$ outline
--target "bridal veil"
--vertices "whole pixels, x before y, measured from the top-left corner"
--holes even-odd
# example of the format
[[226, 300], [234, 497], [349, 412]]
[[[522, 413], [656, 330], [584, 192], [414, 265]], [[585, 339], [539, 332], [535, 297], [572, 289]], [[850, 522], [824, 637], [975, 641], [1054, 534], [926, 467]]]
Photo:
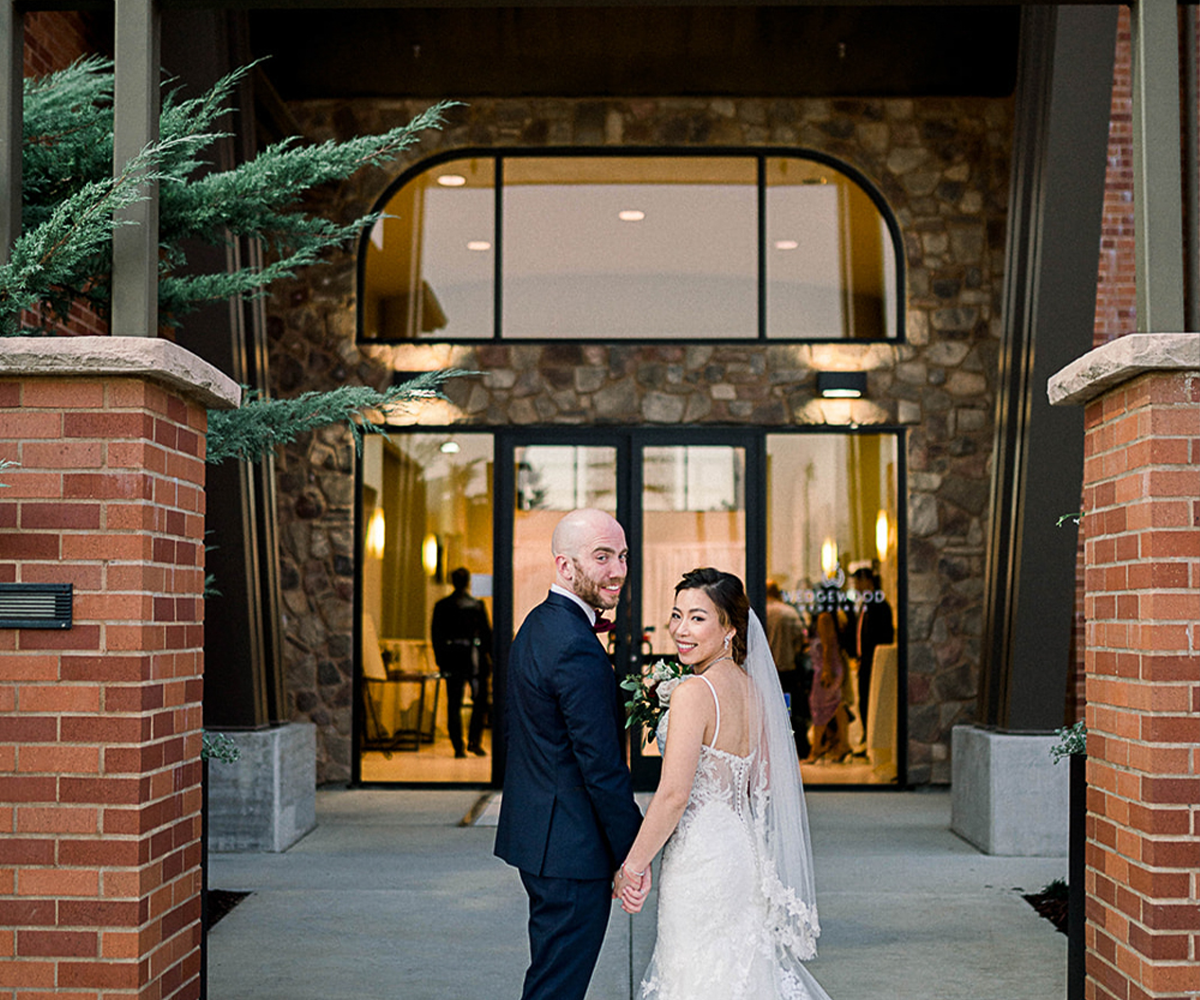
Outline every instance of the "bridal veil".
[[749, 796], [761, 859], [762, 891], [767, 901], [769, 926], [775, 946], [777, 961], [786, 966], [815, 957], [819, 931], [812, 853], [797, 750], [780, 682], [764, 629], [753, 610], [749, 616], [745, 669], [759, 695], [751, 700], [752, 751], [756, 753], [756, 766], [751, 770]]

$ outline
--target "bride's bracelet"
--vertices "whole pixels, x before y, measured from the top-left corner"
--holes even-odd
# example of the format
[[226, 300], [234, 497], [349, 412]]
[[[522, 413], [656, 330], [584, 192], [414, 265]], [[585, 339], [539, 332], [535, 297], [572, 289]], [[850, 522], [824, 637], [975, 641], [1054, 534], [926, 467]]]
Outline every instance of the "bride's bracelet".
[[644, 870], [640, 872], [634, 872], [627, 868], [625, 863], [623, 861], [621, 865], [621, 870], [626, 876], [640, 878], [644, 876], [645, 872]]

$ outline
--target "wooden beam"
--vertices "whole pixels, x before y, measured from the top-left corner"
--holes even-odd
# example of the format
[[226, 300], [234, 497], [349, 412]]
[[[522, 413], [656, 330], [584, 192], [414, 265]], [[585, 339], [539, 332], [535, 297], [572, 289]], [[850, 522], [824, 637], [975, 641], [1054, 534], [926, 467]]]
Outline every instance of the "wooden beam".
[[[158, 137], [160, 98], [160, 18], [156, 0], [115, 0], [114, 173], [119, 173], [125, 165]], [[122, 211], [117, 218], [134, 224], [116, 226], [113, 243], [111, 333], [115, 335], [157, 337], [158, 221], [158, 183], [145, 182], [145, 198]]]
[[1141, 0], [1131, 5], [1133, 98], [1132, 102], [1137, 332], [1181, 332], [1185, 330], [1181, 166], [1179, 47], [1178, 12], [1175, 0]]
[[0, 264], [8, 261], [11, 247], [21, 230], [21, 182], [22, 170], [21, 147], [23, 112], [23, 13], [9, 0], [0, 0]]

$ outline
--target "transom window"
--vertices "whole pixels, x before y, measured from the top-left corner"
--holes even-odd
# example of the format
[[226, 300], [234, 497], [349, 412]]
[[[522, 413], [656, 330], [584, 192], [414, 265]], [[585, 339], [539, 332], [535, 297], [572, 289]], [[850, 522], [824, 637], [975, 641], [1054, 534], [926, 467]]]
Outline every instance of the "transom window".
[[811, 154], [579, 152], [554, 153], [490, 152], [478, 155], [457, 153], [426, 162], [405, 174], [379, 205], [383, 215], [364, 239], [360, 259], [360, 339], [377, 342], [512, 340], [884, 340], [902, 337], [902, 262], [898, 230], [881, 197], [848, 167]]

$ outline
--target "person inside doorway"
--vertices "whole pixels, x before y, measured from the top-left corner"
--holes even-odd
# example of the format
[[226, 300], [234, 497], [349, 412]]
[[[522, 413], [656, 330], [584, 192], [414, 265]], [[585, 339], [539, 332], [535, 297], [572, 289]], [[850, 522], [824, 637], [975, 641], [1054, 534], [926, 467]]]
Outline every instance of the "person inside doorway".
[[816, 589], [808, 639], [808, 647], [813, 675], [809, 697], [809, 705], [813, 726], [810, 754], [804, 763], [814, 764], [820, 762], [839, 763], [850, 755], [849, 716], [843, 690], [847, 669], [840, 636], [846, 632], [848, 618], [845, 607], [845, 596], [835, 582], [827, 580]]
[[879, 579], [870, 563], [863, 563], [852, 567], [852, 583], [857, 594], [855, 610], [855, 654], [858, 660], [858, 703], [865, 736], [868, 719], [868, 706], [874, 654], [877, 646], [891, 644], [894, 640], [894, 626], [892, 608], [884, 596]]
[[[465, 567], [459, 567], [450, 574], [454, 593], [436, 602], [432, 615], [431, 636], [435, 660], [440, 673], [445, 677], [447, 690], [447, 729], [457, 759], [467, 757], [467, 751], [480, 756], [487, 755], [481, 741], [487, 714], [492, 638], [490, 625], [484, 604], [469, 593], [471, 574]], [[466, 684], [472, 685], [472, 704], [467, 743], [464, 748], [462, 729], [462, 708]]]
[[808, 685], [802, 663], [805, 638], [805, 629], [799, 613], [794, 607], [784, 601], [782, 591], [777, 581], [769, 579], [766, 584], [765, 624], [768, 641], [781, 686], [787, 701], [799, 757], [807, 757], [810, 749], [807, 734], [810, 722], [808, 708]]

